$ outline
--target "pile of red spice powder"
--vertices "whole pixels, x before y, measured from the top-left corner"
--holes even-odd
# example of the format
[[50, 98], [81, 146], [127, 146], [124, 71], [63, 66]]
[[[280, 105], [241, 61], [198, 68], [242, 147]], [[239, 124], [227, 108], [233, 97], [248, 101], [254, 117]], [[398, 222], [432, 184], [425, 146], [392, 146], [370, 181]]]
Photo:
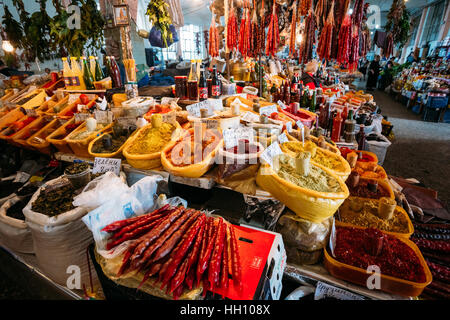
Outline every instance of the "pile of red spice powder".
[[[360, 229], [348, 227], [336, 227], [336, 244], [335, 251], [336, 259], [341, 262], [350, 265], [366, 270], [369, 265], [375, 265], [379, 267], [382, 274], [423, 284], [426, 280], [425, 272], [418, 257], [412, 249], [400, 240], [392, 236], [385, 234], [378, 230], [373, 228], [365, 229]], [[378, 250], [369, 247], [374, 244], [381, 244], [379, 254], [375, 256], [372, 254]]]

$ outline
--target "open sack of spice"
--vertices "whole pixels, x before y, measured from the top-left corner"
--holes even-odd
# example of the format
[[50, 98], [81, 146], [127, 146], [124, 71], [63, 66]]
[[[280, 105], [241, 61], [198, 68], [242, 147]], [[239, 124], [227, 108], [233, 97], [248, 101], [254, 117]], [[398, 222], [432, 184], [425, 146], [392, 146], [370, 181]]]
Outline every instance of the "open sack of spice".
[[0, 208], [0, 243], [4, 245], [8, 248], [16, 252], [27, 253], [33, 253], [33, 242], [31, 232], [25, 222], [25, 218], [22, 212], [23, 208], [28, 202], [31, 196], [22, 200], [19, 196], [15, 196], [4, 203]]
[[[187, 207], [187, 202], [181, 198], [177, 197], [167, 199], [163, 196], [159, 197], [157, 193], [159, 182], [163, 181], [162, 176], [148, 176], [140, 180], [130, 187], [119, 178], [112, 173], [106, 173], [100, 181], [93, 181], [85, 187], [86, 191], [77, 196], [73, 203], [81, 208], [94, 207], [82, 220], [91, 231], [95, 240], [97, 252], [106, 258], [111, 258], [121, 253], [127, 247], [127, 243], [113, 251], [107, 250], [108, 233], [101, 231], [104, 227], [114, 222], [145, 214], [158, 208], [167, 203], [174, 206], [182, 205]], [[107, 189], [102, 188], [107, 185]]]
[[82, 207], [75, 208], [72, 204], [76, 191], [70, 182], [66, 177], [62, 176], [44, 183], [34, 194], [23, 210], [25, 221], [32, 234], [34, 250], [40, 269], [54, 281], [61, 285], [67, 285], [70, 276], [67, 272], [69, 266], [78, 266], [81, 272], [80, 283], [88, 286], [91, 282], [97, 285], [98, 281], [95, 273], [90, 278], [86, 249], [93, 241], [92, 235], [80, 219], [88, 212]]

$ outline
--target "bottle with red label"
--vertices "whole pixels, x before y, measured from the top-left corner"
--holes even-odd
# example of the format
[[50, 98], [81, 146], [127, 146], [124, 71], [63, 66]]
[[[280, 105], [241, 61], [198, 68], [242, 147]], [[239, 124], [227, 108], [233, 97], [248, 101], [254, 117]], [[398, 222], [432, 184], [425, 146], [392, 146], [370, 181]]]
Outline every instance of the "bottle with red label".
[[198, 87], [199, 95], [199, 100], [202, 101], [207, 100], [208, 98], [208, 86], [207, 81], [205, 75], [205, 70], [201, 68], [200, 75], [199, 83]]
[[299, 74], [295, 73], [292, 79], [291, 84], [291, 95], [293, 95], [297, 94], [298, 86], [299, 82], [298, 79], [298, 75]]
[[335, 142], [339, 142], [340, 138], [340, 135], [342, 124], [341, 112], [338, 112], [336, 117], [333, 120], [333, 124], [331, 136], [331, 140]]
[[212, 84], [212, 88], [211, 97], [215, 99], [219, 99], [221, 95], [221, 84], [217, 74], [217, 68], [215, 64], [213, 67]]
[[342, 119], [341, 132], [340, 136], [343, 136], [344, 134], [344, 124], [347, 119], [348, 115], [348, 104], [346, 104], [342, 113]]

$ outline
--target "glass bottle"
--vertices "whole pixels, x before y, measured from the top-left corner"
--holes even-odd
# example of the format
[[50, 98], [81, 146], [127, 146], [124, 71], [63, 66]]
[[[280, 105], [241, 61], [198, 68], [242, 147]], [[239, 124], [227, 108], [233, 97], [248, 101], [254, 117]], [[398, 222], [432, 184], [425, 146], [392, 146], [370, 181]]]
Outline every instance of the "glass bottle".
[[358, 150], [364, 150], [365, 148], [365, 138], [366, 138], [364, 129], [364, 125], [360, 125], [360, 131], [357, 133], [356, 138], [358, 145]]
[[86, 87], [87, 90], [91, 90], [95, 89], [94, 84], [95, 79], [94, 79], [89, 67], [86, 59], [83, 59], [83, 63], [84, 69], [83, 77]]
[[118, 66], [115, 60], [115, 57], [113, 56], [110, 57], [111, 61], [111, 69], [113, 77], [113, 83], [114, 83], [116, 88], [121, 88], [122, 86], [121, 74]]
[[95, 57], [95, 79], [96, 81], [100, 81], [104, 79], [105, 77], [98, 61], [98, 57]]
[[218, 79], [217, 68], [215, 64], [213, 67], [212, 86], [212, 93], [211, 97], [215, 99], [218, 99], [221, 95], [221, 84], [219, 78]]
[[199, 96], [199, 100], [202, 101], [208, 99], [208, 87], [205, 75], [205, 71], [202, 67], [202, 69], [200, 73], [200, 77], [198, 85]]

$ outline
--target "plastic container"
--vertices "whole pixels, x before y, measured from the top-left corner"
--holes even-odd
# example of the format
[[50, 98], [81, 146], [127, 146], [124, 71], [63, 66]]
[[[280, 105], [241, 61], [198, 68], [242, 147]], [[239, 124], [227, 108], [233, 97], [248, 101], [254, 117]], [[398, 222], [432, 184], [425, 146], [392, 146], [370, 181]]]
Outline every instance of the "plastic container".
[[42, 153], [49, 154], [51, 153], [50, 142], [45, 139], [56, 130], [62, 126], [60, 121], [58, 119], [54, 119], [46, 125], [36, 133], [26, 140], [27, 144], [36, 150]]
[[281, 178], [273, 170], [268, 164], [262, 164], [256, 178], [256, 183], [263, 189], [269, 192], [280, 201], [300, 217], [315, 223], [320, 223], [332, 216], [349, 195], [348, 189], [344, 182], [336, 174], [324, 167], [321, 167], [324, 171], [339, 182], [342, 192], [319, 192], [301, 187]]
[[[126, 144], [122, 151], [123, 155], [126, 159], [129, 164], [135, 168], [147, 170], [156, 168], [161, 167], [161, 151], [148, 154], [132, 154], [127, 151], [128, 147], [132, 145], [135, 139], [137, 139], [140, 135], [146, 128], [151, 127], [151, 123], [136, 131], [133, 137], [127, 140]], [[182, 130], [178, 122], [175, 122], [175, 127], [174, 131], [178, 129], [178, 133], [174, 135], [173, 139], [177, 139]]]
[[[402, 207], [396, 205], [395, 212], [399, 212], [405, 219], [407, 222], [408, 228], [408, 232], [405, 233], [393, 232], [388, 231], [379, 229], [381, 231], [388, 234], [401, 238], [409, 239], [414, 232], [414, 227], [407, 213]], [[339, 220], [335, 220], [336, 225], [338, 226], [355, 227], [362, 228], [366, 228], [366, 227], [359, 225], [354, 224], [340, 221]], [[346, 201], [339, 209], [341, 213], [352, 209], [349, 209], [349, 205]], [[378, 205], [379, 200], [372, 199], [369, 201], [376, 202]]]
[[85, 157], [89, 158], [91, 156], [88, 150], [89, 144], [95, 137], [103, 133], [108, 131], [113, 125], [113, 123], [107, 125], [102, 128], [92, 132], [89, 136], [81, 140], [77, 140], [71, 139], [77, 132], [83, 131], [86, 127], [86, 121], [85, 121], [73, 131], [64, 139], [72, 150], [74, 154], [80, 157]]
[[85, 186], [90, 182], [91, 178], [91, 170], [89, 167], [85, 170], [77, 174], [70, 174], [64, 173], [64, 176], [67, 177], [70, 182], [75, 189], [77, 189], [81, 188]]
[[[420, 261], [425, 273], [426, 279], [425, 283], [419, 283], [401, 279], [383, 274], [380, 274], [381, 280], [380, 282], [381, 290], [390, 293], [410, 297], [415, 297], [420, 295], [426, 286], [432, 282], [432, 276], [427, 264], [424, 259], [419, 249], [412, 241], [399, 237], [397, 238], [413, 249]], [[367, 280], [371, 275], [364, 269], [345, 264], [338, 261], [332, 257], [327, 248], [324, 248], [324, 266], [331, 275], [337, 278], [366, 287], [367, 287]]]
[[[70, 147], [65, 139], [70, 132], [68, 131], [67, 127], [75, 123], [75, 119], [73, 118], [72, 118], [62, 125], [47, 137], [46, 140], [51, 144], [55, 146], [60, 152], [65, 153], [73, 153], [72, 149]], [[59, 122], [60, 120], [58, 119], [54, 119]], [[79, 126], [83, 124], [84, 123], [80, 123]]]
[[377, 134], [378, 137], [384, 141], [377, 141], [373, 140], [371, 141], [366, 139], [365, 144], [366, 148], [371, 152], [377, 155], [378, 161], [377, 163], [382, 166], [383, 165], [387, 150], [391, 143], [387, 138], [380, 134]]
[[[223, 143], [224, 145], [223, 137], [221, 137], [221, 140], [217, 143], [216, 147], [207, 154], [202, 161], [197, 163], [181, 166], [177, 166], [173, 164], [169, 159], [167, 154], [187, 135], [194, 135], [194, 129], [192, 128], [179, 139], [175, 141], [170, 142], [161, 152], [161, 163], [166, 171], [177, 176], [180, 176], [192, 178], [199, 178], [209, 170], [215, 163], [216, 155], [220, 149], [223, 149]], [[208, 146], [209, 150], [211, 148]]]

